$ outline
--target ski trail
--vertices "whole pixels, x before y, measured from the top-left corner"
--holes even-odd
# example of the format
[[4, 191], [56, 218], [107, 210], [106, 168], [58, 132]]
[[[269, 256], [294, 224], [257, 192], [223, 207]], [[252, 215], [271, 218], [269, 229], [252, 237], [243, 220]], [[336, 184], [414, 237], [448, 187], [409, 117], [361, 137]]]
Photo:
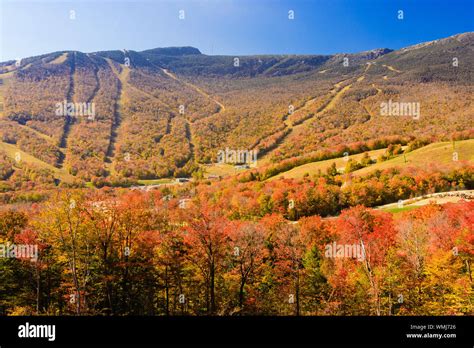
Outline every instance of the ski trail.
[[[116, 70], [111, 61], [108, 58], [107, 61], [112, 71], [117, 79], [117, 93], [115, 99], [114, 112], [112, 121], [110, 134], [109, 143], [106, 154], [106, 163], [112, 164], [115, 157], [116, 151], [116, 144], [118, 136], [118, 131], [122, 122], [122, 110], [124, 97], [124, 93], [123, 84], [127, 81], [129, 72], [130, 72], [129, 68], [124, 67], [120, 73]], [[109, 174], [114, 167], [110, 164]]]
[[[71, 126], [74, 122], [73, 118], [69, 115], [65, 115], [65, 118], [63, 132], [59, 143], [59, 147], [62, 151], [61, 150], [62, 154], [58, 162], [59, 167], [63, 169], [66, 156], [66, 151], [69, 134], [70, 134]], [[70, 82], [69, 89], [66, 96], [67, 103], [73, 103], [75, 95], [75, 75], [76, 65], [75, 67], [76, 54], [74, 51], [71, 62]]]
[[181, 80], [175, 75], [166, 69], [162, 68], [160, 68], [166, 75], [175, 80], [183, 84], [192, 89], [193, 89], [203, 96], [217, 104], [220, 108], [219, 112], [224, 111], [226, 109], [224, 105], [206, 92], [199, 87], [186, 81]]

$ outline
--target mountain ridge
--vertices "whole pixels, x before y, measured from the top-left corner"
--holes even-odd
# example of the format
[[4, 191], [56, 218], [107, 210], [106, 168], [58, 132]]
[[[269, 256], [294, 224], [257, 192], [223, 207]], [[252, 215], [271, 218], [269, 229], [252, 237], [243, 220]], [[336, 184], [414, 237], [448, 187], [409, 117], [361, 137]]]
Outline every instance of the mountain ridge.
[[[351, 53], [346, 52], [327, 54], [320, 54], [316, 53], [306, 54], [271, 54], [273, 53], [263, 54], [221, 55], [211, 55], [202, 53], [198, 48], [191, 46], [178, 46], [158, 47], [147, 49], [140, 51], [124, 49], [120, 50], [113, 50], [89, 52], [85, 52], [74, 50], [67, 50], [50, 52], [35, 56], [23, 57], [21, 60], [43, 57], [56, 54], [79, 52], [79, 53], [96, 55], [105, 53], [122, 51], [149, 54], [153, 54], [167, 56], [176, 56], [199, 55], [210, 57], [262, 57], [277, 56], [281, 57], [328, 56], [349, 55], [347, 56], [367, 54], [366, 55], [380, 56], [388, 53], [413, 49], [424, 47], [430, 45], [447, 41], [451, 39], [455, 39], [461, 42], [465, 41], [474, 42], [474, 31], [455, 34], [450, 36], [434, 40], [426, 41], [397, 49], [387, 48], [377, 48]], [[0, 66], [2, 65], [14, 63], [15, 60], [0, 61]]]

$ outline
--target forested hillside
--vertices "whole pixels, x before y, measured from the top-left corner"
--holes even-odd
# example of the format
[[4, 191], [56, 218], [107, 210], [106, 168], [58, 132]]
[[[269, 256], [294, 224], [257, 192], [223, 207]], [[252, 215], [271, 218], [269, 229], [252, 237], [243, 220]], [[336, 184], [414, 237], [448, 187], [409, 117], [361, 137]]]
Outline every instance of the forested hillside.
[[[216, 164], [218, 151], [226, 148], [258, 151], [259, 165], [307, 156], [320, 151], [335, 152], [337, 146], [380, 140], [393, 136], [410, 139], [449, 140], [472, 129], [474, 62], [474, 33], [465, 33], [448, 38], [398, 50], [381, 49], [355, 54], [341, 54], [329, 56], [209, 56], [192, 47], [162, 48], [143, 51], [59, 52], [0, 64], [1, 91], [4, 107], [0, 120], [0, 140], [72, 175], [75, 186], [90, 182], [122, 185], [134, 180], [189, 176], [206, 170], [206, 165]], [[385, 116], [381, 114], [381, 104], [390, 101], [418, 103], [420, 109], [417, 117]], [[57, 103], [74, 103], [78, 105], [94, 105], [94, 115], [57, 115]], [[56, 184], [67, 183], [56, 175]]]

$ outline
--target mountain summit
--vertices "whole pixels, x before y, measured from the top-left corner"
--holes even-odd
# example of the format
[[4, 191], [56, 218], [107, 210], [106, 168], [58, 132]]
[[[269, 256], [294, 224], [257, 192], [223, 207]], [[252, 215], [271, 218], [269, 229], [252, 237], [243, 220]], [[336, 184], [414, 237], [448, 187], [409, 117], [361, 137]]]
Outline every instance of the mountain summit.
[[201, 55], [201, 53], [199, 49], [193, 47], [187, 46], [189, 47], [176, 47], [156, 48], [142, 51], [142, 53], [154, 54], [156, 55], [175, 56], [196, 55]]

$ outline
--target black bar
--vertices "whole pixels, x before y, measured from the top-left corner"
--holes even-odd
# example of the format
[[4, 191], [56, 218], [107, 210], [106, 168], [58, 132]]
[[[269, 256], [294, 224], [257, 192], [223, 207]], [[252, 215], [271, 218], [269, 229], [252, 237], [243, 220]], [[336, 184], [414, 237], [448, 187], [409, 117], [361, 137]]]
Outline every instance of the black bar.
[[[20, 346], [30, 346], [88, 345], [116, 345], [143, 346], [149, 344], [164, 346], [188, 345], [197, 346], [220, 345], [218, 346], [283, 345], [288, 347], [320, 344], [332, 346], [339, 345], [351, 346], [358, 345], [395, 345], [435, 346], [440, 345], [474, 347], [474, 317], [468, 317], [87, 317], [0, 317], [0, 348], [6, 348]], [[55, 325], [55, 342], [49, 342], [47, 338], [18, 338], [19, 326], [28, 323], [38, 325]], [[456, 338], [407, 338], [407, 334], [456, 334]], [[443, 328], [436, 325], [448, 325]], [[421, 332], [420, 327], [425, 327]]]

